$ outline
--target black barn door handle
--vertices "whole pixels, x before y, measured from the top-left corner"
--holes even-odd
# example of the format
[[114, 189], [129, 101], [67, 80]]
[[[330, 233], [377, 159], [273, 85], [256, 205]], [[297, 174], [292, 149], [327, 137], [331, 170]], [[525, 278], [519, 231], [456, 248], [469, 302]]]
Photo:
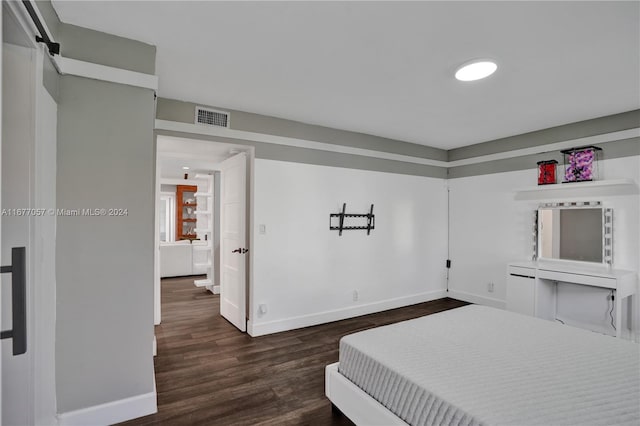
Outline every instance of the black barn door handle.
[[13, 338], [13, 355], [25, 354], [27, 348], [26, 321], [26, 247], [14, 247], [12, 250], [12, 261], [10, 266], [4, 266], [0, 267], [0, 273], [11, 273], [12, 293], [12, 329], [0, 332], [0, 339]]

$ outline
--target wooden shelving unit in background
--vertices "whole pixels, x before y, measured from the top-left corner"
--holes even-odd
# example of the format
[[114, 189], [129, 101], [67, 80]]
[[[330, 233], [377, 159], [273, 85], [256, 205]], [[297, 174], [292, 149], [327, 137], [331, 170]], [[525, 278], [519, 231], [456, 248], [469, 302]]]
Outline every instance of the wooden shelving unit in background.
[[195, 231], [196, 223], [196, 216], [195, 212], [197, 207], [197, 203], [195, 195], [197, 191], [197, 186], [193, 185], [177, 185], [176, 194], [176, 240], [192, 240], [197, 238], [197, 235]]

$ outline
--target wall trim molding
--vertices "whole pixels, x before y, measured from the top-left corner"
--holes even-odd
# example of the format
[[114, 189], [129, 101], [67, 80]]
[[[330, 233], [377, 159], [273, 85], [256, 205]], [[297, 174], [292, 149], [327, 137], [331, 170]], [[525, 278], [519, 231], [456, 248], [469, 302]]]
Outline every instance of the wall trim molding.
[[446, 289], [444, 289], [426, 292], [403, 297], [396, 298], [333, 310], [260, 323], [256, 323], [249, 320], [247, 324], [247, 331], [250, 336], [254, 337], [312, 326], [355, 317], [430, 301], [447, 297]]
[[453, 290], [449, 289], [446, 296], [451, 298], [467, 302], [477, 304], [493, 307], [501, 309], [506, 309], [506, 301], [499, 299], [482, 296], [466, 292]]
[[155, 130], [161, 130], [210, 136], [214, 136], [280, 145], [292, 146], [302, 148], [363, 156], [433, 166], [446, 167], [447, 162], [443, 161], [386, 152], [359, 148], [315, 141], [280, 136], [225, 128], [207, 127], [201, 125], [165, 120], [155, 119]]
[[481, 163], [555, 151], [583, 145], [602, 144], [636, 137], [640, 137], [640, 127], [607, 133], [515, 150], [452, 161], [443, 161], [373, 150], [352, 147], [301, 139], [223, 128], [206, 127], [201, 125], [165, 120], [155, 119], [155, 130], [171, 131], [196, 135], [216, 136], [234, 139], [238, 139], [324, 151], [349, 154], [382, 159], [447, 168]]
[[52, 59], [61, 75], [71, 75], [93, 79], [149, 89], [156, 91], [158, 88], [158, 77], [154, 75], [137, 72], [113, 67], [97, 64], [59, 56], [53, 56]]
[[157, 411], [157, 398], [155, 388], [155, 378], [154, 380], [154, 391], [149, 393], [114, 401], [64, 413], [58, 414], [58, 425], [63, 426], [107, 425], [118, 423], [140, 417], [156, 413]]
[[473, 157], [466, 159], [452, 161], [448, 162], [448, 167], [455, 167], [511, 158], [544, 153], [552, 151], [558, 151], [580, 146], [593, 145], [597, 145], [610, 142], [628, 139], [636, 137], [640, 137], [640, 128], [636, 128], [623, 130], [585, 137], [520, 149]]

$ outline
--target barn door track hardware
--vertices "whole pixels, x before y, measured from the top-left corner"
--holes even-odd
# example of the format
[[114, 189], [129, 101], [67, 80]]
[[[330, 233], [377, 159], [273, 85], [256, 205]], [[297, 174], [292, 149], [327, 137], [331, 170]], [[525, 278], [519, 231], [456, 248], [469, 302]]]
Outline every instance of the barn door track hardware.
[[[374, 204], [371, 204], [369, 213], [361, 214], [349, 214], [345, 213], [346, 209], [346, 203], [343, 203], [342, 213], [338, 213], [330, 214], [330, 230], [339, 230], [339, 236], [341, 236], [343, 230], [366, 230], [369, 236], [371, 230], [375, 229], [375, 216], [373, 213]], [[366, 218], [366, 225], [356, 226], [345, 226], [345, 218]]]

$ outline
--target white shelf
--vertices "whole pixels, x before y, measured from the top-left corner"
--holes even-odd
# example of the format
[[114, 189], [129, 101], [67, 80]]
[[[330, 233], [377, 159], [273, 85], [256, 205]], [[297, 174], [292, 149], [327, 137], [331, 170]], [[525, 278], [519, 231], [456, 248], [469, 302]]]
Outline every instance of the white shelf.
[[194, 280], [194, 285], [197, 287], [205, 287], [210, 286], [212, 285], [212, 281], [209, 279], [202, 279], [200, 280]]
[[[199, 209], [194, 210], [198, 221], [194, 230], [197, 234], [199, 238], [210, 237], [213, 232], [212, 220], [213, 216], [212, 202], [214, 197], [213, 190], [213, 174], [196, 174], [196, 178], [202, 179], [204, 183], [198, 184], [198, 188], [194, 195], [198, 201]], [[219, 286], [214, 286], [212, 277], [213, 265], [212, 255], [213, 249], [213, 243], [211, 238], [202, 240], [200, 244], [193, 246], [193, 250], [198, 252], [197, 257], [198, 261], [193, 263], [193, 267], [201, 270], [206, 267], [207, 275], [205, 279], [194, 280], [194, 285], [208, 290], [215, 294], [219, 292]], [[194, 260], [196, 255], [194, 252]]]
[[608, 180], [581, 182], [562, 183], [525, 188], [519, 190], [515, 192], [515, 199], [521, 201], [548, 200], [555, 199], [578, 198], [589, 198], [607, 196], [630, 195], [636, 195], [639, 193], [637, 183], [632, 179], [617, 179], [615, 180]]

